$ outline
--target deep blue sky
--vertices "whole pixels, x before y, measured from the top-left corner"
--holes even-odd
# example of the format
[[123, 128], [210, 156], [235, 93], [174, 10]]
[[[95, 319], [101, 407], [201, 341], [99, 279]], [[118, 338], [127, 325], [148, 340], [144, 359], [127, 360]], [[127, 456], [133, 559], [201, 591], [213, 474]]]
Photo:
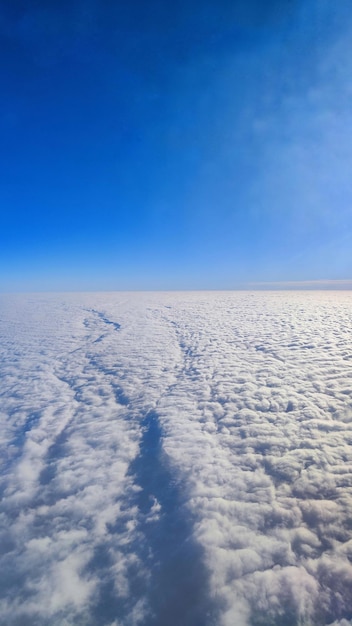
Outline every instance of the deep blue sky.
[[350, 0], [220, 0], [140, 1], [68, 0], [15, 1], [2, 3], [0, 19], [1, 58], [0, 145], [1, 170], [0, 193], [0, 290], [231, 288], [248, 281], [339, 279], [352, 278], [352, 9]]

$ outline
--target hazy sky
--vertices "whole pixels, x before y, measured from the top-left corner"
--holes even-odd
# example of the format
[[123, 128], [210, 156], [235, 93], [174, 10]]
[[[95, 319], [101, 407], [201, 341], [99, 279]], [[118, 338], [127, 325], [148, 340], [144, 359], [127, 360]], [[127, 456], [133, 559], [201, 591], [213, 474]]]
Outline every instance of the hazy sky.
[[247, 281], [340, 280], [352, 277], [352, 186], [352, 124], [350, 111], [352, 92], [352, 9], [349, 0], [234, 0], [152, 1], [62, 0], [16, 1], [2, 3], [0, 22], [2, 96], [0, 105], [1, 153], [0, 212], [0, 290], [66, 289], [231, 288]]

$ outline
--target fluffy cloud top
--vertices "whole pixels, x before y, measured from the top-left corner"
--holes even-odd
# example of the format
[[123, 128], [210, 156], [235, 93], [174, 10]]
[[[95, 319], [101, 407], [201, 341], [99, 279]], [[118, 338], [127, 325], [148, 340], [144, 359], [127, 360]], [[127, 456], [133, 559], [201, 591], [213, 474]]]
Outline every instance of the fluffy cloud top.
[[351, 293], [264, 293], [105, 294], [6, 296], [1, 301], [1, 491], [0, 625], [49, 624], [184, 626], [346, 626], [352, 623], [352, 382], [350, 334]]

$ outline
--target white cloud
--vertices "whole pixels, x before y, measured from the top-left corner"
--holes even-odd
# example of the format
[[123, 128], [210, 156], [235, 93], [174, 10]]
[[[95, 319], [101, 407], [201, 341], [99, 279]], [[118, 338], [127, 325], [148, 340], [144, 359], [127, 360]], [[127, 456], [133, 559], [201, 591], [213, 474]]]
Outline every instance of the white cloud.
[[350, 334], [351, 293], [236, 293], [158, 294], [95, 294], [7, 297], [1, 302], [1, 356], [2, 394], [1, 423], [2, 503], [0, 624], [54, 624], [161, 625], [196, 625], [282, 626], [285, 622], [307, 626], [348, 626], [352, 616], [352, 453], [352, 386]]

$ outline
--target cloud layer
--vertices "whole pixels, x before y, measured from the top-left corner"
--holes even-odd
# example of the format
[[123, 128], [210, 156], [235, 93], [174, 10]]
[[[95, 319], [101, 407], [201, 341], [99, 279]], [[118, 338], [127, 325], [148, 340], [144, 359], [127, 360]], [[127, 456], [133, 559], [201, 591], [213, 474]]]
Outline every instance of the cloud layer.
[[351, 625], [352, 621], [352, 383], [350, 333], [351, 292], [267, 293], [218, 293], [101, 294], [4, 296], [0, 306], [1, 334], [1, 547], [0, 624], [158, 625], [231, 626]]

